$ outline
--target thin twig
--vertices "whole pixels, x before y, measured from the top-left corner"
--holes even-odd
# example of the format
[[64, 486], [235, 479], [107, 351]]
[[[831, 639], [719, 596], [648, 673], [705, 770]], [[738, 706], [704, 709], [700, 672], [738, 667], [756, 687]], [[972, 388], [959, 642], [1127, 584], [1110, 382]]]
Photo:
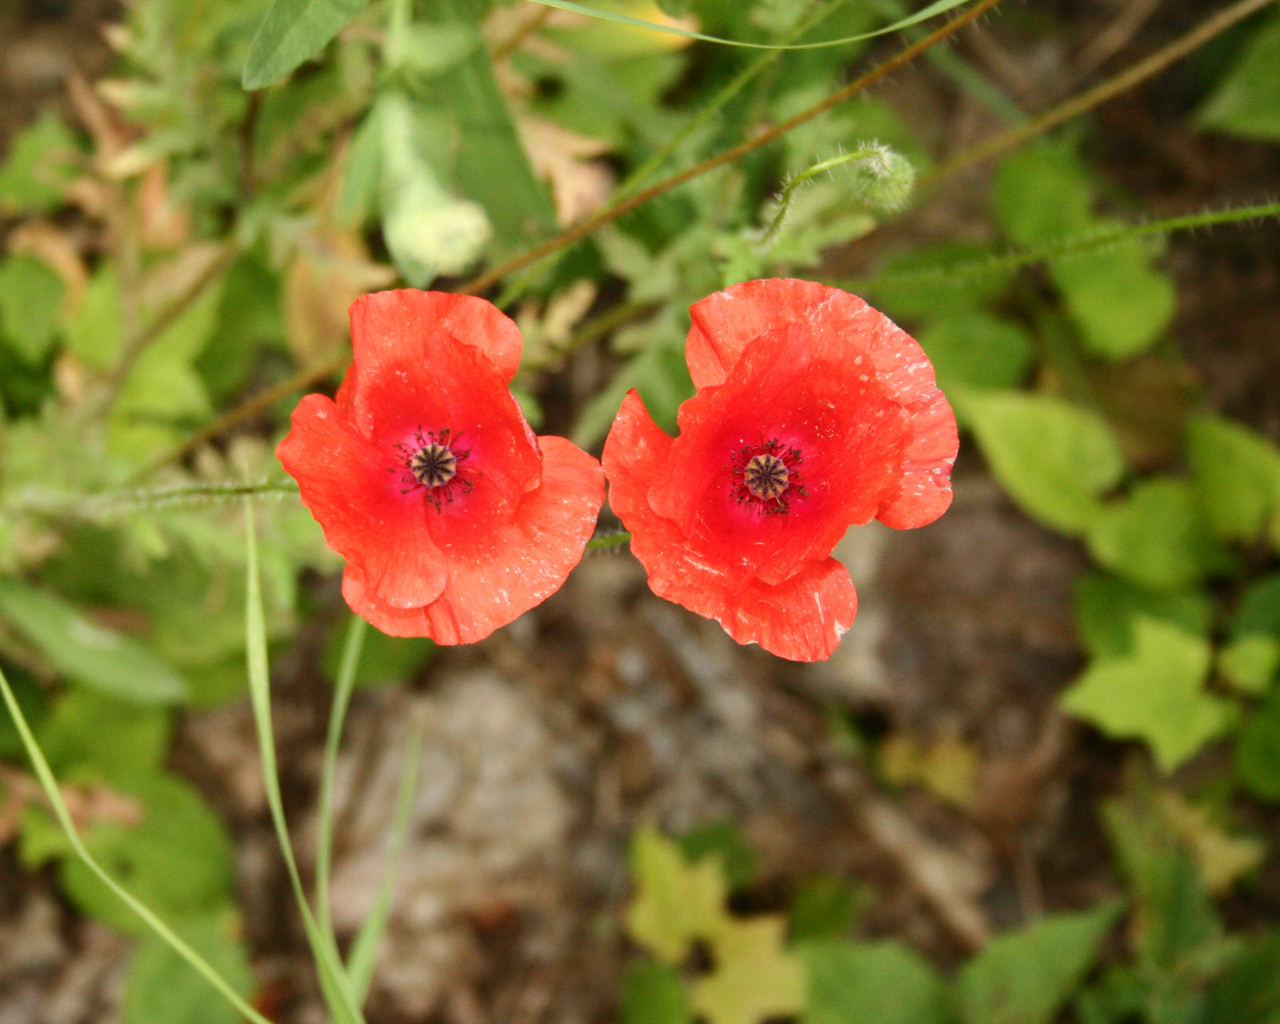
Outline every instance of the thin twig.
[[[731, 162], [775, 140], [799, 125], [827, 111], [907, 63], [995, 6], [1000, 0], [981, 0], [977, 4], [926, 37], [906, 47], [884, 63], [796, 116], [757, 135], [736, 147], [689, 168], [619, 202], [594, 217], [455, 289], [457, 294], [477, 294], [518, 271], [586, 237], [599, 228], [651, 200], [691, 180]], [[251, 398], [217, 419], [180, 446], [149, 465], [134, 480], [144, 478], [161, 466], [184, 457], [208, 441], [293, 393], [311, 386], [343, 369], [349, 358], [344, 353], [302, 372]]]
[[1277, 0], [1241, 0], [1209, 18], [1194, 29], [1151, 55], [1096, 86], [1067, 100], [1025, 123], [998, 134], [943, 163], [921, 179], [921, 187], [956, 173], [1004, 152], [1081, 114], [1148, 79], [1243, 19]]
[[504, 278], [544, 258], [585, 238], [601, 227], [675, 188], [734, 161], [778, 139], [796, 127], [828, 111], [896, 70], [977, 18], [997, 4], [1000, 0], [980, 0], [977, 4], [921, 40], [906, 47], [894, 56], [857, 79], [794, 117], [761, 132], [742, 143], [618, 202], [578, 225], [463, 284], [457, 291], [463, 294], [475, 294], [485, 291]]

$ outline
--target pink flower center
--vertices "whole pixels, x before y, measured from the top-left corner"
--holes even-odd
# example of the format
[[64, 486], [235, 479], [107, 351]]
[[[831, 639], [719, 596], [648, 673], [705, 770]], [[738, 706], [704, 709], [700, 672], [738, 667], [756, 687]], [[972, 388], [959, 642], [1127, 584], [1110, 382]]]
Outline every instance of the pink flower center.
[[457, 494], [470, 492], [472, 481], [459, 475], [461, 464], [469, 458], [471, 450], [456, 448], [458, 440], [450, 429], [424, 432], [420, 426], [414, 433], [412, 443], [400, 443], [395, 446], [399, 455], [400, 465], [392, 467], [391, 472], [401, 472], [402, 495], [423, 489], [425, 498], [439, 513], [444, 503], [452, 503]]
[[792, 498], [808, 495], [800, 481], [797, 467], [803, 460], [801, 449], [785, 447], [779, 439], [775, 438], [756, 446], [744, 446], [736, 451], [730, 471], [733, 479], [731, 493], [737, 503], [748, 506], [763, 515], [788, 513]]

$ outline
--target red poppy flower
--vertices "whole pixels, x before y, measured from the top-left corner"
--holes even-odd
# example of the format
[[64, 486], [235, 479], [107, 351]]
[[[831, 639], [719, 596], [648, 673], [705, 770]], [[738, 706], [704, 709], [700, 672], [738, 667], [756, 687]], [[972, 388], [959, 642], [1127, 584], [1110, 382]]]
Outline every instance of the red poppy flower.
[[508, 387], [520, 360], [523, 341], [514, 322], [481, 298], [402, 289], [362, 296], [350, 308], [354, 361], [334, 401], [322, 395], [306, 395], [293, 413], [291, 430], [276, 449], [280, 461], [299, 484], [302, 499], [322, 527], [329, 546], [347, 559], [342, 591], [351, 608], [387, 634], [428, 637], [446, 645], [478, 641], [554, 593], [581, 558], [603, 500], [604, 478], [598, 462], [562, 437], [534, 437]]
[[612, 507], [632, 534], [631, 549], [646, 568], [653, 592], [719, 622], [738, 642], [755, 642], [779, 656], [804, 661], [827, 659], [854, 618], [857, 597], [847, 571], [830, 554], [849, 526], [877, 519], [896, 528], [921, 527], [940, 516], [951, 502], [950, 470], [959, 446], [954, 416], [918, 343], [862, 299], [834, 288], [797, 280], [762, 280], [736, 285], [694, 304], [686, 357], [697, 393], [678, 410], [679, 436], [673, 440], [655, 425], [634, 390], [627, 396], [606, 441], [603, 457]]

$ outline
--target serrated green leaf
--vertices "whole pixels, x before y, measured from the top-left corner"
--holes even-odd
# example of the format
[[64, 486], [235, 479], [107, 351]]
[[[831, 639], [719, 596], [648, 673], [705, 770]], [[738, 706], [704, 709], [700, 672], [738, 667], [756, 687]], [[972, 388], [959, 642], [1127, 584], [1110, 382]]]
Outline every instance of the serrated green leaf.
[[1237, 61], [1194, 116], [1198, 127], [1246, 138], [1267, 141], [1280, 141], [1280, 108], [1275, 101], [1280, 92], [1280, 16], [1259, 24]]
[[808, 995], [803, 1018], [806, 1024], [946, 1024], [951, 1020], [945, 988], [938, 972], [914, 950], [894, 940], [857, 944], [839, 941], [807, 942], [796, 946], [796, 955], [807, 964], [809, 975]]
[[55, 595], [31, 587], [13, 578], [0, 578], [0, 614], [44, 655], [58, 671], [79, 682], [109, 694], [149, 703], [167, 703], [182, 700], [187, 686], [180, 676], [136, 641], [88, 620], [76, 608]]
[[1027, 513], [1047, 525], [1069, 534], [1085, 533], [1103, 510], [1098, 496], [1118, 483], [1125, 468], [1121, 450], [1106, 421], [1096, 413], [1056, 398], [1018, 393], [956, 390], [952, 397], [957, 409], [974, 431], [987, 462], [999, 482]]
[[1084, 912], [1050, 916], [1020, 931], [1000, 935], [987, 944], [960, 972], [956, 989], [961, 1018], [966, 1024], [1047, 1024], [1078, 986], [1086, 971], [1098, 956], [1100, 944], [1117, 919], [1122, 908], [1118, 901], [1110, 901]]
[[1026, 330], [1013, 322], [999, 318], [983, 310], [961, 310], [938, 316], [917, 337], [934, 364], [939, 386], [946, 390], [957, 384], [986, 388], [1014, 388], [1024, 379], [1032, 364], [1034, 352], [1031, 340]]
[[0, 337], [6, 339], [27, 364], [40, 364], [53, 345], [65, 289], [62, 280], [44, 261], [25, 254], [16, 254], [7, 258], [0, 266]]
[[[1127, 358], [1147, 350], [1158, 340], [1173, 318], [1177, 301], [1174, 286], [1169, 276], [1152, 268], [1147, 246], [1141, 241], [1134, 240], [1091, 252], [1079, 254], [1051, 263], [1050, 272], [1056, 285], [1061, 289], [1068, 310], [1081, 330], [1086, 347], [1097, 355], [1114, 360]], [[1106, 230], [1114, 225], [1101, 221], [1094, 223], [1093, 230]]]
[[1175, 590], [1188, 586], [1201, 578], [1222, 559], [1205, 531], [1190, 487], [1183, 481], [1171, 478], [1153, 478], [1137, 484], [1125, 500], [1107, 506], [1091, 526], [1088, 537], [1090, 551], [1099, 564], [1132, 583], [1157, 590]]
[[638, 960], [627, 965], [622, 984], [622, 1016], [624, 1024], [686, 1024], [692, 1019], [689, 994], [679, 974], [664, 963], [653, 960]]
[[259, 89], [282, 80], [304, 62], [317, 56], [328, 42], [367, 5], [368, 0], [274, 0], [256, 30], [242, 74], [242, 87], [248, 90]]
[[1234, 722], [1235, 704], [1204, 691], [1211, 662], [1211, 648], [1206, 638], [1190, 635], [1171, 623], [1141, 616], [1133, 624], [1133, 651], [1121, 656], [1096, 660], [1062, 698], [1064, 708], [1115, 738], [1139, 738], [1149, 745], [1162, 772], [1172, 771]]
[[747, 920], [732, 920], [711, 940], [716, 966], [712, 973], [700, 980], [694, 988], [692, 1003], [694, 1010], [710, 1024], [760, 1024], [762, 1020], [796, 1014], [804, 1007], [807, 993], [807, 971], [803, 961], [784, 950], [785, 920], [780, 916], [761, 915]]
[[725, 932], [731, 922], [724, 905], [728, 893], [722, 867], [717, 857], [708, 857], [696, 864], [689, 864], [677, 844], [663, 836], [651, 825], [643, 825], [636, 831], [631, 848], [631, 860], [637, 891], [626, 916], [628, 930], [632, 938], [667, 963], [675, 965], [685, 956], [693, 941], [712, 941]]
[[1280, 451], [1265, 438], [1236, 422], [1203, 414], [1189, 420], [1187, 428], [1187, 451], [1192, 474], [1192, 484], [1200, 507], [1215, 533], [1224, 539], [1249, 542], [1257, 539], [1268, 519], [1280, 522]]
[[634, 387], [639, 393], [655, 422], [667, 432], [674, 432], [679, 405], [692, 395], [694, 391], [682, 348], [661, 342], [645, 349], [628, 361], [605, 389], [588, 402], [581, 414], [572, 436], [576, 444], [588, 448], [600, 442], [607, 433], [627, 392]]
[[[244, 1019], [236, 1008], [222, 998], [208, 981], [198, 973], [160, 937], [153, 934], [146, 936], [135, 951], [127, 972], [120, 1011], [123, 1024], [237, 1024]], [[239, 922], [234, 910], [226, 909], [218, 913], [203, 915], [175, 924], [175, 931], [241, 996], [248, 998], [254, 989], [255, 980], [244, 945], [238, 938]]]

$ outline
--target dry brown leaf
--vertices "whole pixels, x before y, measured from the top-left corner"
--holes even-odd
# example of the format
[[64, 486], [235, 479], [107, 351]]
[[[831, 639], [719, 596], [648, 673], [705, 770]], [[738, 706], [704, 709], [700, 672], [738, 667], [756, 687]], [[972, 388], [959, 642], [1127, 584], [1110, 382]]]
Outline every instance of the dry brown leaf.
[[550, 181], [559, 226], [566, 227], [592, 214], [602, 206], [612, 192], [614, 177], [612, 170], [602, 162], [592, 159], [609, 152], [609, 144], [601, 140], [588, 138], [549, 122], [530, 116], [521, 116], [517, 121], [520, 136], [535, 172]]
[[356, 297], [366, 292], [388, 287], [397, 280], [394, 268], [371, 261], [363, 244], [354, 234], [329, 228], [318, 230], [302, 239], [284, 276], [283, 299], [286, 334], [289, 346], [300, 366], [306, 368], [325, 362], [344, 342], [349, 334], [347, 310]]

